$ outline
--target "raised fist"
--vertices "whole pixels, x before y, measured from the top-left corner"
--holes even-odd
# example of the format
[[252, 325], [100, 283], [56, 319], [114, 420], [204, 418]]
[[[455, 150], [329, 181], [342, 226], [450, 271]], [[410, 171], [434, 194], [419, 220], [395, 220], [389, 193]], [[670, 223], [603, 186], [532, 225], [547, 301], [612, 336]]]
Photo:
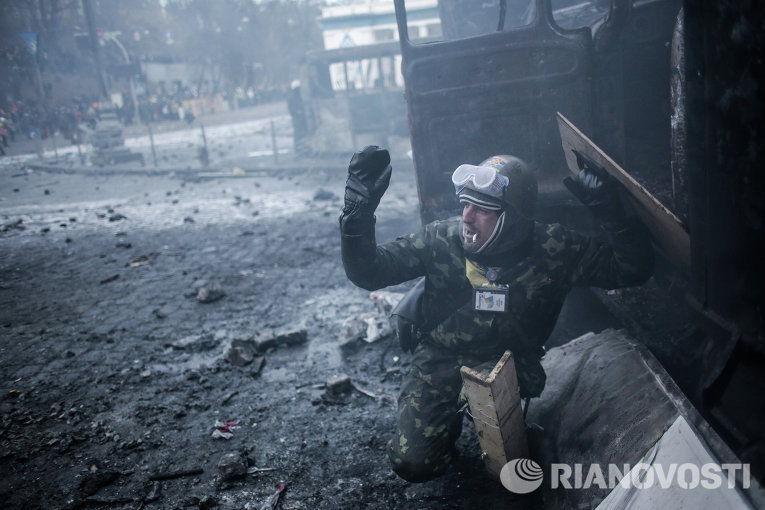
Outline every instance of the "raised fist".
[[371, 213], [376, 209], [389, 184], [391, 176], [390, 156], [388, 151], [377, 146], [371, 145], [354, 154], [349, 165], [345, 191], [345, 204], [344, 213], [348, 214], [356, 210], [364, 209]]

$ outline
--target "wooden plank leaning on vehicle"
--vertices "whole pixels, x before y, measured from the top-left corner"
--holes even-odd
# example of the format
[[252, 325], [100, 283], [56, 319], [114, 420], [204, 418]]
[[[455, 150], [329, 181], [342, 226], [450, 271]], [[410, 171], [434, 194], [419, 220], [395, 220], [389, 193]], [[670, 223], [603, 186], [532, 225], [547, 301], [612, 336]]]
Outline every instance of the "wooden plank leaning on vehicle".
[[628, 192], [631, 204], [639, 218], [647, 227], [657, 248], [672, 262], [687, 272], [690, 268], [690, 237], [679, 219], [647, 190], [577, 128], [564, 116], [558, 112], [558, 123], [567, 165], [572, 172], [577, 173], [579, 169], [574, 151], [578, 151], [600, 165], [612, 176], [624, 185]]

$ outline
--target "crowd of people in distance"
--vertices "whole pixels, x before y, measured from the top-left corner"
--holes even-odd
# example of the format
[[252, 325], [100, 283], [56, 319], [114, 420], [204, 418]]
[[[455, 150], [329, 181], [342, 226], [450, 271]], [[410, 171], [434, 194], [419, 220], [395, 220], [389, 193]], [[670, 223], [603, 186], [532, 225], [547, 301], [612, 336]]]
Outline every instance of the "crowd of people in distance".
[[[0, 99], [0, 155], [5, 155], [5, 149], [20, 137], [45, 140], [57, 132], [72, 143], [81, 143], [86, 129], [95, 129], [101, 118], [100, 103], [97, 97], [74, 96], [69, 102], [45, 106], [35, 99], [24, 99], [7, 97]], [[191, 124], [196, 117], [190, 103], [207, 98], [194, 88], [176, 82], [167, 90], [161, 86], [156, 92], [137, 95], [138, 108], [134, 105], [132, 93], [124, 89], [117, 99], [116, 110], [119, 121], [126, 126], [136, 123], [136, 112], [142, 124], [172, 121], [184, 121]], [[287, 86], [261, 90], [239, 87], [216, 96], [216, 103], [234, 109], [285, 99], [287, 92]]]

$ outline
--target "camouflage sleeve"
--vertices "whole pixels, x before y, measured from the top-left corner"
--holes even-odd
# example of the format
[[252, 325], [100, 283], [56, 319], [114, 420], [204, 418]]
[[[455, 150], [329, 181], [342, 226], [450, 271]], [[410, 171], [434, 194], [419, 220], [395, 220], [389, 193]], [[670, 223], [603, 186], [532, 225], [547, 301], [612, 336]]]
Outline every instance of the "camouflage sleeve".
[[631, 219], [623, 223], [602, 228], [603, 238], [586, 236], [581, 233], [570, 231], [570, 244], [575, 254], [572, 266], [571, 281], [572, 285], [584, 286], [589, 285], [609, 289], [641, 285], [653, 274], [654, 255], [648, 234], [644, 226], [635, 219]]
[[373, 221], [360, 228], [346, 229], [341, 222], [341, 251], [343, 265], [347, 276], [352, 283], [367, 290], [374, 290], [404, 282], [424, 275], [428, 256], [427, 239], [431, 235], [427, 226], [418, 234], [411, 234], [399, 237], [395, 240], [378, 246], [375, 237]]

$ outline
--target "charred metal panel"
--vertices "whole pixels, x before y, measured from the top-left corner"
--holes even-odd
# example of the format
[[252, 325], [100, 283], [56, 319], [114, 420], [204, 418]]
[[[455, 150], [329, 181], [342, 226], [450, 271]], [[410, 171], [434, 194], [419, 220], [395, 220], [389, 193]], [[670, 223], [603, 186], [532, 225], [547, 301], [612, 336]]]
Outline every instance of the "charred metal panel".
[[680, 0], [616, 0], [606, 22], [595, 30], [592, 80], [593, 90], [593, 131], [589, 136], [605, 151], [663, 203], [678, 213], [673, 207], [670, 162], [670, 75], [671, 71], [670, 54], [675, 20], [681, 4]]
[[511, 153], [524, 159], [536, 167], [542, 193], [562, 190], [562, 181], [566, 171], [555, 115], [558, 110], [588, 131], [590, 127], [590, 87], [588, 81], [592, 40], [589, 29], [566, 31], [556, 28], [546, 1], [536, 0], [536, 17], [531, 25], [461, 40], [415, 45], [408, 39], [404, 0], [395, 0], [402, 52], [411, 137], [422, 219], [425, 223], [450, 214], [457, 210], [449, 177], [454, 168], [462, 163], [477, 163], [492, 154]]
[[671, 59], [671, 133], [671, 158], [673, 207], [676, 214], [686, 225], [688, 221], [688, 193], [687, 178], [688, 166], [686, 150], [687, 145], [686, 122], [686, 94], [684, 14], [682, 8], [678, 15], [672, 42]]
[[761, 481], [765, 480], [765, 401], [761, 398], [765, 363], [765, 191], [765, 140], [762, 117], [765, 82], [761, 71], [765, 48], [765, 6], [762, 2], [704, 1], [684, 3], [684, 14], [687, 184], [691, 249], [690, 300], [700, 328], [712, 339], [705, 344], [713, 346], [700, 353], [706, 357], [715, 356], [727, 343], [738, 342], [729, 359], [718, 355], [718, 364], [727, 363], [718, 380], [704, 394], [704, 403], [716, 427], [725, 431], [730, 445], [743, 461], [752, 464], [752, 474]]
[[765, 34], [760, 29], [765, 21], [765, 7], [760, 3], [719, 2], [705, 1], [698, 4], [685, 4], [686, 42], [686, 68], [689, 202], [692, 257], [691, 290], [699, 304], [733, 323], [745, 341], [765, 354], [765, 220], [765, 139], [762, 121], [764, 80], [761, 72]]

